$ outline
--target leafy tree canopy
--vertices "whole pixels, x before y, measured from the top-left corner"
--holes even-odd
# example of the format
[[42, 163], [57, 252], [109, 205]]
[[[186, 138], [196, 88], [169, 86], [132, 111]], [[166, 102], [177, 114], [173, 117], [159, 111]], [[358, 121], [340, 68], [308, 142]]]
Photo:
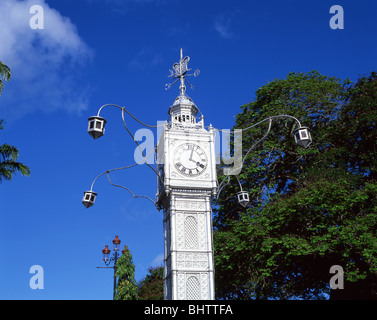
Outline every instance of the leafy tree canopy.
[[[377, 149], [376, 145], [377, 135], [376, 125], [377, 113], [377, 76], [374, 72], [368, 77], [361, 78], [356, 84], [320, 74], [316, 71], [306, 73], [290, 73], [287, 78], [273, 81], [261, 87], [256, 93], [256, 100], [242, 107], [237, 117], [235, 128], [245, 128], [270, 116], [282, 114], [294, 116], [309, 128], [314, 141], [307, 150], [296, 146], [292, 135], [297, 126], [290, 118], [273, 119], [270, 133], [260, 146], [250, 151], [245, 160], [244, 167], [238, 177], [243, 189], [250, 193], [250, 205], [246, 210], [238, 204], [235, 194], [240, 190], [237, 180], [233, 177], [214, 205], [216, 288], [217, 297], [231, 299], [289, 299], [296, 298], [313, 299], [332, 298], [377, 298], [377, 206], [376, 191]], [[243, 132], [243, 150], [247, 150], [266, 133], [268, 122]], [[332, 265], [340, 265], [344, 268], [345, 289], [329, 290], [329, 270]], [[224, 178], [219, 170], [219, 180]]]
[[140, 300], [164, 300], [164, 282], [163, 278], [164, 268], [161, 266], [157, 267], [150, 267], [148, 270], [148, 274], [139, 282], [138, 289], [138, 295]]

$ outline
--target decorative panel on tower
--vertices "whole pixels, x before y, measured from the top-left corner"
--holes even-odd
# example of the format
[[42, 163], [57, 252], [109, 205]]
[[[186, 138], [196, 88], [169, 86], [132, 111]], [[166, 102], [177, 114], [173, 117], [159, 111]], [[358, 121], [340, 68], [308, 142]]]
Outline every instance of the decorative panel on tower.
[[197, 249], [198, 245], [198, 229], [196, 217], [192, 216], [194, 215], [190, 215], [185, 218], [184, 228], [185, 232], [185, 245], [186, 249]]

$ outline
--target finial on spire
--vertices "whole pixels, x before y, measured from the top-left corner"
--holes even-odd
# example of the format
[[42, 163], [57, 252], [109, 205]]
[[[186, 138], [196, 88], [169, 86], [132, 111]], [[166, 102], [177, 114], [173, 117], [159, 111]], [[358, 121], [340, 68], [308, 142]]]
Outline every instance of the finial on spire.
[[192, 70], [193, 69], [188, 69], [187, 65], [190, 60], [190, 57], [186, 56], [187, 57], [183, 58], [183, 50], [181, 47], [180, 52], [180, 60], [179, 62], [174, 64], [172, 68], [173, 68], [173, 70], [169, 69], [170, 73], [171, 74], [167, 77], [173, 77], [171, 78], [175, 79], [172, 83], [168, 84], [165, 85], [165, 90], [167, 90], [179, 80], [180, 80], [181, 84], [180, 85], [180, 95], [185, 95], [186, 88], [185, 84], [185, 80], [188, 83], [192, 90], [194, 88], [187, 80], [185, 77], [188, 76], [194, 76], [194, 77], [198, 76], [200, 72], [197, 68], [193, 74], [187, 74], [187, 72]]

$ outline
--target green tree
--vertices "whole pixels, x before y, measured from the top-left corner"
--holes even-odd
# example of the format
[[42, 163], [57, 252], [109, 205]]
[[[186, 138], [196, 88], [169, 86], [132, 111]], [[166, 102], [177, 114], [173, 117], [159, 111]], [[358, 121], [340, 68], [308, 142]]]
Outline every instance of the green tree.
[[115, 275], [117, 278], [117, 282], [115, 295], [114, 300], [136, 300], [138, 296], [137, 293], [137, 285], [135, 279], [135, 266], [132, 259], [132, 255], [130, 251], [126, 245], [124, 247], [125, 253], [117, 260], [117, 269]]
[[[20, 162], [17, 161], [19, 156], [19, 150], [15, 147], [11, 145], [7, 144], [2, 144], [0, 147], [0, 184], [4, 180], [11, 180], [14, 174], [18, 172], [25, 176], [30, 176], [30, 171], [29, 167]], [[3, 129], [3, 125], [4, 121], [0, 119], [0, 130]]]
[[[7, 144], [2, 144], [0, 147], [0, 183], [4, 180], [11, 180], [13, 176], [16, 172], [20, 172], [22, 175], [29, 176], [30, 174], [30, 169], [25, 165], [17, 161], [19, 156], [19, 150], [15, 147], [11, 145]], [[7, 66], [2, 62], [0, 60], [0, 96], [4, 87], [3, 80], [10, 81], [11, 77], [11, 72], [8, 66]], [[0, 120], [0, 130], [4, 129], [3, 128], [4, 120]]]
[[164, 268], [161, 266], [157, 267], [150, 267], [148, 270], [148, 274], [139, 282], [138, 289], [138, 296], [140, 300], [164, 300], [164, 280], [163, 278]]
[[10, 81], [11, 77], [11, 71], [9, 67], [2, 62], [0, 60], [0, 96], [4, 87], [4, 85], [3, 81]]
[[[295, 129], [295, 122], [288, 119], [274, 120], [269, 134], [261, 146], [249, 152], [239, 178], [244, 190], [249, 190], [251, 205], [246, 210], [237, 204], [235, 194], [239, 189], [238, 182], [233, 177], [214, 206], [214, 236], [216, 275], [216, 293], [219, 298], [256, 299], [286, 299], [295, 298], [312, 299], [333, 298], [376, 298], [377, 244], [376, 230], [377, 226], [376, 173], [376, 102], [373, 98], [377, 95], [376, 74], [360, 79], [356, 84], [325, 76], [315, 71], [308, 73], [290, 73], [286, 79], [272, 81], [258, 90], [255, 101], [242, 107], [242, 112], [237, 116], [235, 128], [245, 128], [269, 116], [284, 114], [293, 115], [310, 128], [314, 142], [307, 150], [295, 145], [292, 134]], [[330, 290], [329, 283], [330, 277], [329, 270], [332, 265], [340, 265], [344, 268], [345, 289]], [[246, 150], [266, 132], [266, 126], [244, 131], [243, 149]]]

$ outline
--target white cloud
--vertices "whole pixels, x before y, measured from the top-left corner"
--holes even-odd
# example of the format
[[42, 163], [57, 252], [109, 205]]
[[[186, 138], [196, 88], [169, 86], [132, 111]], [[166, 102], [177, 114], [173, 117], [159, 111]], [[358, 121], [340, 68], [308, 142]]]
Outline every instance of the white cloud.
[[[9, 66], [12, 72], [12, 79], [5, 87], [0, 100], [0, 111], [2, 116], [8, 120], [22, 116], [40, 110], [49, 112], [61, 109], [74, 113], [78, 113], [87, 108], [87, 103], [89, 88], [77, 85], [77, 81], [83, 66], [91, 59], [92, 54], [91, 50], [79, 36], [76, 28], [68, 18], [62, 16], [59, 12], [52, 8], [43, 0], [1, 0], [0, 5], [0, 61]], [[30, 13], [30, 8], [34, 5], [39, 5], [43, 8], [44, 20], [44, 29], [31, 29], [29, 20], [36, 14]]]
[[214, 28], [220, 35], [222, 37], [226, 39], [234, 38], [235, 34], [231, 31], [231, 26], [233, 21], [234, 15], [229, 13], [227, 14], [221, 14], [217, 16], [214, 20]]
[[151, 266], [154, 267], [160, 266], [163, 265], [164, 254], [162, 253], [159, 254], [155, 257], [151, 263]]

